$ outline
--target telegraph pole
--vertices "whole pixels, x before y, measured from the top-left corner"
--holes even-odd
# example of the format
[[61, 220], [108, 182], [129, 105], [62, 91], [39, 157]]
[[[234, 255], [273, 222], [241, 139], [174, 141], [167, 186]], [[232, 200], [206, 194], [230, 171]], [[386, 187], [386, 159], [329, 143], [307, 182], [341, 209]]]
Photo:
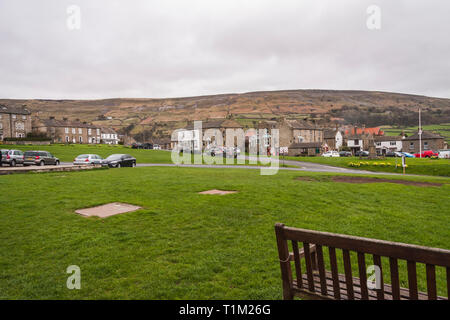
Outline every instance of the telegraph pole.
[[422, 158], [422, 138], [421, 140], [422, 135], [421, 120], [421, 109], [419, 106], [419, 128], [418, 132], [419, 138], [419, 158]]

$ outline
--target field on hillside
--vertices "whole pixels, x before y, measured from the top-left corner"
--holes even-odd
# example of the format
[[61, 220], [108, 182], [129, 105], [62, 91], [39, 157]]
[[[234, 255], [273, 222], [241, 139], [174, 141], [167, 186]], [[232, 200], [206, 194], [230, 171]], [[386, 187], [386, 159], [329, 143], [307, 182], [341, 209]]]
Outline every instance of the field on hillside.
[[[438, 133], [442, 136], [445, 137], [446, 142], [450, 144], [450, 123], [445, 123], [447, 124], [431, 125], [425, 125], [423, 126], [423, 130], [430, 131]], [[391, 135], [391, 136], [395, 135], [400, 135], [403, 130], [405, 134], [411, 135], [417, 132], [418, 128], [417, 126], [413, 127], [402, 128], [398, 128], [390, 126], [382, 126], [382, 128], [386, 135]]]
[[[369, 160], [364, 158], [360, 159], [359, 157], [339, 157], [335, 158], [327, 157], [284, 157], [289, 160], [312, 162], [327, 165], [341, 167], [352, 169], [357, 169], [378, 172], [383, 172], [402, 173], [401, 158], [389, 158], [373, 160]], [[406, 171], [407, 174], [442, 176], [450, 177], [450, 159], [430, 159], [406, 158], [406, 162], [407, 166]]]
[[[329, 175], [284, 171], [274, 176], [262, 176], [255, 170], [181, 168], [127, 168], [91, 171], [1, 176], [0, 215], [0, 299], [280, 299], [282, 295], [279, 265], [273, 225], [279, 221], [291, 226], [450, 249], [448, 197], [450, 186], [448, 178], [406, 178], [410, 180], [442, 182], [443, 186], [421, 187], [389, 183], [351, 184], [332, 181]], [[143, 206], [141, 210], [104, 219], [81, 217], [73, 210], [117, 201]], [[77, 264], [81, 270], [81, 290], [68, 290], [66, 267]], [[439, 295], [446, 295], [445, 271], [437, 266], [437, 285]], [[222, 196], [197, 194], [208, 189], [235, 190], [239, 193]], [[419, 290], [426, 291], [424, 265], [418, 265]], [[401, 286], [407, 286], [405, 263], [400, 261]], [[384, 278], [389, 282], [389, 261], [384, 259]], [[356, 259], [353, 255], [353, 272], [358, 273]], [[309, 181], [296, 179], [307, 176]], [[368, 265], [373, 260], [367, 256]], [[338, 269], [343, 273], [343, 264]]]

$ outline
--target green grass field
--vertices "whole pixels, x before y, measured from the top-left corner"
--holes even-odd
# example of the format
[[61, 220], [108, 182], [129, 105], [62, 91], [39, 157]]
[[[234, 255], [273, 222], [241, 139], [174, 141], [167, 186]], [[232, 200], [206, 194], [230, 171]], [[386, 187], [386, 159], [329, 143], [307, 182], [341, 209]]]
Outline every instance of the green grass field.
[[[360, 159], [359, 157], [340, 157], [336, 158], [326, 157], [286, 157], [286, 159], [300, 161], [311, 162], [334, 166], [354, 169], [358, 169], [377, 172], [385, 172], [402, 173], [403, 171], [401, 164], [401, 158], [387, 158], [383, 160], [369, 160], [364, 158]], [[450, 177], [450, 159], [430, 159], [406, 158], [406, 162], [407, 166], [406, 170], [406, 174], [430, 175], [437, 176], [443, 176]]]
[[[257, 170], [146, 167], [72, 172], [0, 176], [0, 295], [2, 299], [280, 299], [282, 295], [279, 265], [273, 224], [279, 221], [291, 226], [450, 249], [448, 194], [450, 190], [450, 179], [438, 177], [431, 178], [407, 177], [411, 180], [445, 182], [441, 187], [416, 187], [389, 183], [351, 184], [332, 182], [328, 174], [283, 171], [274, 176], [261, 176]], [[143, 210], [102, 219], [81, 217], [74, 210], [115, 201], [141, 205]], [[81, 290], [68, 290], [66, 269], [70, 264], [81, 267]], [[240, 192], [225, 196], [201, 195], [197, 192], [215, 188]], [[437, 267], [438, 293], [445, 296], [445, 272]], [[424, 266], [420, 265], [418, 271], [420, 290], [426, 291]], [[407, 287], [405, 263], [400, 263], [401, 285]], [[383, 269], [385, 279], [389, 282], [388, 263], [387, 259]], [[295, 180], [300, 176], [312, 177], [314, 181]], [[353, 255], [353, 268], [357, 275], [357, 264]], [[344, 272], [341, 263], [338, 271]]]

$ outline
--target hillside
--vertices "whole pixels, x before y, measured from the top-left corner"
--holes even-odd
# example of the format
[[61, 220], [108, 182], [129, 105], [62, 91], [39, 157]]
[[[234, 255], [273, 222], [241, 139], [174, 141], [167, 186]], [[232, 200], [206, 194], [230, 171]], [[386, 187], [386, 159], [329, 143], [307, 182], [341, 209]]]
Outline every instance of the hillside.
[[98, 125], [110, 126], [137, 136], [145, 130], [147, 136], [163, 136], [169, 133], [172, 129], [184, 126], [187, 121], [229, 117], [237, 120], [245, 126], [253, 126], [257, 120], [284, 116], [295, 118], [309, 117], [328, 124], [332, 121], [370, 126], [383, 125], [411, 126], [417, 124], [417, 108], [422, 107], [424, 124], [450, 123], [450, 99], [404, 94], [383, 92], [316, 90], [290, 90], [284, 91], [254, 92], [239, 94], [227, 94], [193, 97], [158, 99], [134, 99], [124, 98], [97, 100], [22, 100], [0, 99], [0, 104], [15, 105], [25, 105], [42, 119], [51, 116], [59, 118], [65, 117], [93, 122]]

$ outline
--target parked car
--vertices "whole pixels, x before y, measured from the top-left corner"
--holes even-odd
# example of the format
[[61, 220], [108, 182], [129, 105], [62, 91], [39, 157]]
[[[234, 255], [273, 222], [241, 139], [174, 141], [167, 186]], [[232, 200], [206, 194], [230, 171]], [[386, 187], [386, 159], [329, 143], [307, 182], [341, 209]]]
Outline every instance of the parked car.
[[349, 151], [340, 151], [339, 154], [340, 157], [351, 157], [352, 155], [353, 154]]
[[401, 152], [394, 152], [395, 156], [398, 157], [403, 157], [403, 153]]
[[365, 157], [369, 156], [369, 152], [367, 151], [356, 151], [355, 154], [355, 156], [360, 157]]
[[403, 155], [404, 156], [408, 158], [413, 158], [416, 157], [412, 154], [407, 152], [401, 152]]
[[438, 155], [438, 153], [436, 153], [430, 150], [426, 150], [428, 151], [424, 151], [421, 153], [416, 153], [413, 155], [417, 158], [426, 158], [437, 157]]
[[153, 150], [161, 150], [161, 148], [158, 144], [154, 144], [153, 146]]
[[438, 158], [444, 158], [449, 159], [450, 157], [450, 149], [442, 149], [444, 150], [439, 150], [438, 153]]
[[102, 161], [102, 165], [104, 166], [120, 168], [121, 167], [135, 167], [136, 165], [136, 158], [135, 158], [130, 155], [126, 154], [112, 154]]
[[324, 153], [323, 152], [322, 157], [340, 157], [339, 153], [336, 151], [328, 151]]
[[23, 157], [24, 157], [24, 163], [23, 161], [24, 166], [35, 165], [43, 166], [46, 165], [59, 165], [60, 163], [59, 159], [54, 156], [49, 152], [45, 151], [26, 151]]
[[83, 154], [76, 157], [73, 162], [74, 165], [89, 165], [102, 164], [103, 158], [98, 155], [94, 154]]
[[4, 154], [2, 149], [2, 156], [1, 161], [2, 165], [6, 164], [13, 167], [17, 165], [18, 164], [23, 164], [24, 160], [23, 159], [24, 154], [22, 151], [18, 150], [5, 150]]
[[396, 155], [394, 151], [387, 151], [385, 155], [387, 157], [395, 157]]
[[0, 166], [2, 166], [3, 162], [3, 158], [6, 157], [6, 153], [7, 154], [9, 150], [7, 149], [1, 149], [0, 152]]

